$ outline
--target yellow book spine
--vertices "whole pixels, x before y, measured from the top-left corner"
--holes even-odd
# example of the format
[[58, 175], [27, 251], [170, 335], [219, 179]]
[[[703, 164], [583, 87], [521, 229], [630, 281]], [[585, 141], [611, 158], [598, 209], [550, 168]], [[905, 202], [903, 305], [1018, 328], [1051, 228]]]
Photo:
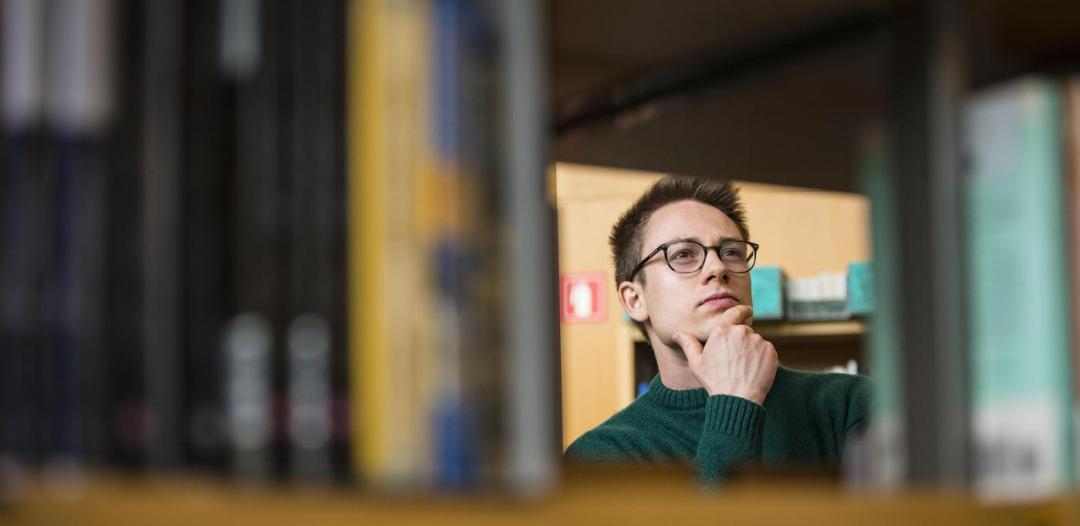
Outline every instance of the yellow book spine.
[[429, 81], [428, 0], [353, 0], [349, 7], [349, 284], [349, 340], [351, 364], [354, 471], [361, 479], [382, 486], [406, 488], [429, 482], [432, 470], [430, 428], [434, 310], [431, 299], [430, 227], [416, 217], [431, 156], [428, 134]]
[[390, 460], [382, 477], [383, 484], [406, 488], [427, 483], [430, 478], [430, 451], [427, 427], [429, 397], [425, 396], [424, 371], [427, 365], [423, 326], [431, 323], [433, 317], [427, 301], [431, 291], [424, 281], [428, 248], [413, 217], [423, 163], [425, 126], [421, 108], [426, 99], [424, 57], [427, 53], [425, 20], [427, 0], [391, 0], [387, 2], [385, 24], [385, 78], [386, 92], [384, 129], [388, 140], [386, 173], [388, 178], [389, 238], [382, 248], [386, 261], [384, 282], [389, 284], [383, 308], [388, 312], [391, 339], [384, 350], [390, 363], [390, 428], [392, 449], [386, 452]]
[[381, 79], [384, 67], [381, 50], [384, 12], [381, 0], [352, 0], [348, 6], [347, 174], [348, 232], [348, 333], [350, 376], [352, 457], [354, 472], [363, 480], [375, 479], [385, 470], [386, 452], [389, 447], [386, 400], [389, 379], [386, 349], [389, 341], [387, 312], [379, 303], [386, 295], [382, 278], [381, 247], [387, 242], [386, 225], [387, 216], [386, 142], [382, 127], [385, 96]]

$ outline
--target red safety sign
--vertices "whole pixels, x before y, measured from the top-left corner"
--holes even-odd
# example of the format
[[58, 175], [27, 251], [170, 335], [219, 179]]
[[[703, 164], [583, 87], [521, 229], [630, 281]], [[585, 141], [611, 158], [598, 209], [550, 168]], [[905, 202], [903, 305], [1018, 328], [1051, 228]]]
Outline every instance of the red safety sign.
[[560, 279], [561, 287], [561, 318], [564, 323], [591, 322], [600, 322], [605, 320], [607, 315], [607, 297], [605, 283], [609, 280], [605, 274], [597, 272], [589, 273], [567, 273], [562, 275]]

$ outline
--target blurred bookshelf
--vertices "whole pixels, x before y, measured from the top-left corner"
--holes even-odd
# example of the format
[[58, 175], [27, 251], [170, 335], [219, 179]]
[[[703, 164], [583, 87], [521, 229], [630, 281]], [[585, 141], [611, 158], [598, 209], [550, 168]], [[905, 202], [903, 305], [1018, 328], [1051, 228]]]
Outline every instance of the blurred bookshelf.
[[286, 481], [310, 485], [459, 493], [494, 486], [523, 496], [551, 490], [558, 463], [554, 317], [553, 213], [547, 197], [540, 12], [537, 2], [335, 0], [324, 2], [241, 0], [146, 3], [125, 0], [51, 1], [0, 1], [2, 224], [4, 245], [0, 351], [0, 491], [6, 499], [23, 477], [58, 472], [76, 479], [110, 468], [159, 475], [193, 471], [256, 486]]
[[[194, 0], [182, 3], [123, 0], [0, 0], [0, 200], [0, 307], [0, 521], [23, 524], [354, 523], [543, 523], [603, 520], [628, 524], [723, 516], [739, 523], [1072, 524], [1077, 519], [1078, 434], [1073, 425], [1080, 374], [1072, 323], [1080, 313], [1078, 277], [1080, 80], [1075, 77], [1080, 9], [1075, 2], [790, 1], [770, 8], [698, 0], [679, 10], [646, 1], [485, 0]], [[559, 350], [557, 238], [582, 225], [610, 226], [610, 210], [595, 207], [617, 171], [733, 177], [768, 194], [783, 186], [833, 194], [844, 214], [816, 216], [822, 225], [858, 223], [863, 240], [837, 262], [873, 260], [882, 301], [871, 320], [756, 322], [755, 329], [788, 349], [785, 361], [814, 354], [833, 363], [853, 355], [870, 362], [880, 404], [870, 446], [845, 467], [845, 479], [748, 477], [709, 495], [684, 476], [646, 472], [591, 473], [562, 465], [560, 448], [586, 424], [633, 398], [637, 330], [610, 311], [617, 336], [593, 353]], [[1037, 235], [1023, 246], [1045, 256], [1013, 289], [993, 286], [1009, 217], [1022, 217]], [[567, 214], [551, 169], [606, 171], [566, 202], [582, 206]], [[1003, 322], [994, 292], [1023, 307], [1017, 329]], [[592, 392], [600, 409], [584, 407], [570, 393]], [[617, 192], [630, 199], [647, 184], [641, 179]], [[961, 136], [964, 123], [986, 134]]]

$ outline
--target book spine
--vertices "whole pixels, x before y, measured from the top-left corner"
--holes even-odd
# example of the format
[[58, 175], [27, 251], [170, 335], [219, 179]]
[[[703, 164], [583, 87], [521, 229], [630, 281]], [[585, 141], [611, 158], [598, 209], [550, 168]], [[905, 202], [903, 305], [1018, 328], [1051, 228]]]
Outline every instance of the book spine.
[[43, 233], [45, 207], [50, 203], [42, 194], [43, 170], [42, 132], [45, 16], [43, 3], [30, 0], [15, 0], [0, 3], [0, 83], [0, 131], [0, 153], [3, 208], [0, 217], [0, 240], [7, 249], [0, 252], [0, 375], [0, 459], [11, 468], [37, 463], [39, 457], [39, 410], [36, 382], [32, 380], [37, 371], [41, 337], [40, 327], [42, 270], [47, 257]]
[[[251, 439], [255, 435], [239, 437], [234, 401], [230, 403], [233, 434], [234, 472], [244, 479], [265, 479], [285, 472], [287, 451], [285, 422], [286, 386], [285, 370], [288, 359], [285, 347], [285, 236], [288, 217], [283, 196], [288, 192], [284, 175], [289, 159], [286, 130], [281, 117], [287, 107], [287, 86], [281, 83], [281, 54], [289, 35], [281, 30], [288, 20], [283, 15], [280, 4], [247, 0], [230, 0], [222, 3], [222, 71], [234, 99], [234, 116], [227, 117], [235, 122], [231, 168], [235, 175], [233, 198], [233, 257], [232, 268], [236, 299], [234, 319], [253, 317], [261, 319], [266, 339], [265, 356], [260, 358], [259, 370], [268, 391], [264, 394], [243, 396], [244, 411], [252, 411], [256, 399], [267, 406], [258, 412], [269, 415], [270, 430], [260, 443]], [[230, 390], [240, 383], [245, 386], [253, 385], [248, 373], [232, 368], [230, 372]]]
[[385, 225], [388, 215], [388, 182], [384, 167], [387, 153], [387, 142], [384, 131], [386, 87], [382, 84], [384, 64], [381, 47], [386, 38], [384, 7], [380, 1], [352, 0], [348, 7], [348, 68], [347, 123], [348, 265], [348, 310], [350, 377], [350, 420], [354, 471], [358, 479], [368, 483], [377, 482], [389, 471], [388, 450], [392, 447], [388, 396], [389, 386], [390, 313], [382, 302], [388, 285], [381, 274], [383, 251], [389, 241]]
[[48, 356], [43, 372], [53, 384], [45, 395], [49, 424], [49, 463], [64, 469], [103, 459], [105, 447], [105, 411], [108, 381], [104, 354], [104, 282], [107, 240], [106, 225], [108, 170], [107, 146], [113, 113], [112, 43], [115, 12], [110, 0], [92, 0], [47, 12], [45, 117], [51, 140], [48, 155], [52, 155], [46, 175], [58, 207], [50, 236], [55, 250], [49, 285], [48, 325], [53, 331], [44, 354]]
[[183, 155], [181, 142], [183, 127], [182, 74], [184, 9], [172, 1], [145, 4], [142, 21], [144, 47], [140, 56], [142, 73], [142, 132], [140, 166], [143, 182], [141, 190], [141, 305], [141, 346], [145, 353], [144, 375], [148, 415], [147, 460], [150, 465], [162, 468], [174, 468], [184, 464], [184, 372], [182, 328], [182, 188], [181, 171]]
[[1055, 494], [1071, 486], [1073, 458], [1071, 432], [1070, 303], [1067, 295], [1066, 234], [1061, 98], [1060, 86], [1053, 80], [1028, 77], [975, 95], [965, 110], [972, 167], [966, 182], [969, 247], [968, 274], [970, 294], [972, 430], [975, 449], [975, 488], [984, 497], [997, 500], [1027, 500]]
[[1065, 111], [1066, 190], [1068, 214], [1068, 259], [1070, 283], [1072, 318], [1071, 322], [1072, 374], [1073, 423], [1072, 427], [1074, 460], [1073, 473], [1074, 485], [1080, 478], [1080, 345], [1080, 266], [1080, 77], [1072, 76], [1065, 81], [1064, 105]]
[[898, 283], [888, 276], [899, 276], [899, 212], [895, 197], [897, 193], [895, 177], [890, 174], [892, 162], [888, 138], [882, 130], [875, 128], [867, 132], [861, 148], [860, 175], [862, 190], [871, 200], [872, 261], [874, 310], [869, 322], [870, 328], [865, 339], [869, 367], [874, 373], [873, 395], [875, 402], [869, 428], [864, 436], [856, 437], [845, 449], [845, 474], [851, 482], [860, 486], [893, 489], [901, 487], [907, 478], [907, 448], [904, 418], [903, 363], [900, 347], [900, 311]]
[[503, 386], [506, 438], [503, 482], [516, 491], [533, 495], [550, 491], [558, 474], [561, 434], [553, 392], [559, 391], [557, 298], [549, 284], [556, 282], [555, 219], [553, 204], [547, 200], [545, 114], [543, 16], [541, 3], [533, 0], [512, 0], [498, 3], [500, 94], [498, 136], [502, 137], [500, 173], [505, 174], [503, 190], [506, 256], [503, 263], [508, 272], [505, 297], [507, 310], [506, 357]]
[[231, 165], [235, 138], [232, 99], [222, 72], [222, 48], [226, 43], [207, 36], [214, 35], [222, 24], [222, 1], [200, 0], [184, 3], [184, 55], [183, 84], [184, 117], [180, 213], [181, 229], [180, 265], [181, 339], [183, 362], [182, 382], [184, 455], [187, 464], [218, 470], [227, 470], [229, 445], [223, 391], [226, 381], [222, 348], [226, 321], [234, 306], [233, 277], [228, 271], [232, 263], [233, 232], [230, 228], [234, 174]]
[[340, 83], [344, 73], [342, 59], [342, 4], [336, 1], [313, 4], [300, 0], [289, 2], [289, 19], [293, 45], [289, 52], [291, 89], [287, 123], [290, 147], [288, 200], [290, 217], [289, 258], [288, 415], [290, 444], [290, 468], [293, 478], [301, 482], [323, 482], [346, 475], [340, 471], [343, 434], [339, 420], [335, 426], [335, 400], [341, 400], [345, 385], [334, 374], [344, 363], [342, 295], [343, 281], [342, 251], [344, 223], [342, 149], [342, 101]]

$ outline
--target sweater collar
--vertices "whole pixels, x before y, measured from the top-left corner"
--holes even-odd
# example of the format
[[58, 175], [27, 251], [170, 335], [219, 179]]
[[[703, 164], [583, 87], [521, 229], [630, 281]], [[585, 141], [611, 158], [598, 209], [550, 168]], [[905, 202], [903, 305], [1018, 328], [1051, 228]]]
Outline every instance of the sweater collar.
[[[664, 407], [681, 409], [704, 407], [709, 396], [705, 388], [697, 388], [686, 390], [673, 390], [663, 385], [659, 374], [657, 374], [650, 383], [648, 391], [643, 396]], [[782, 366], [777, 366], [776, 375], [772, 384], [774, 388], [788, 381], [787, 376], [793, 371]]]
[[663, 385], [659, 373], [651, 382], [648, 390], [644, 396], [664, 407], [678, 409], [683, 409], [704, 407], [708, 398], [708, 392], [703, 388], [697, 388], [685, 390], [673, 390]]

